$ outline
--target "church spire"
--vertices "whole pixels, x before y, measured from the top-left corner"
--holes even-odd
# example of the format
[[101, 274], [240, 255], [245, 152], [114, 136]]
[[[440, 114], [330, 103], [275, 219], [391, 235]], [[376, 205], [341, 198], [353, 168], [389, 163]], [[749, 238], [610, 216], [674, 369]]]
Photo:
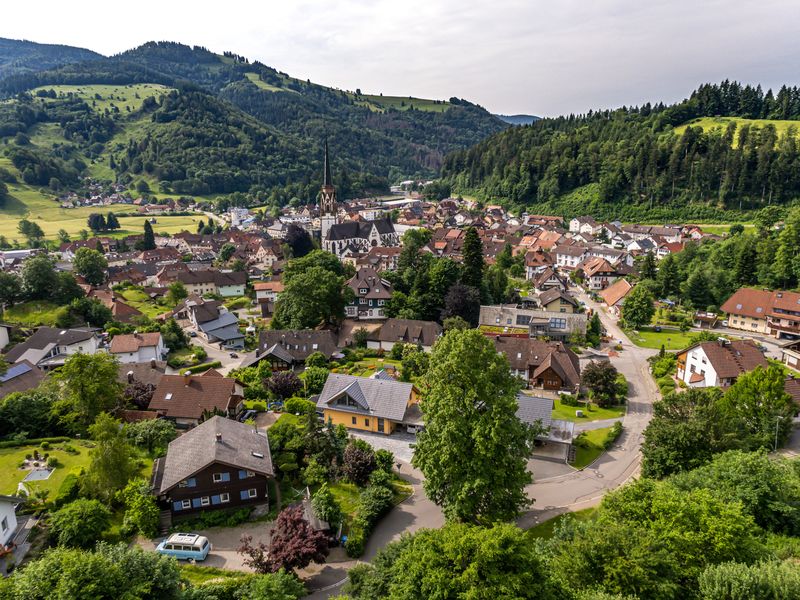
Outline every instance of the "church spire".
[[324, 177], [323, 186], [325, 187], [332, 186], [332, 180], [330, 167], [327, 138], [324, 144]]

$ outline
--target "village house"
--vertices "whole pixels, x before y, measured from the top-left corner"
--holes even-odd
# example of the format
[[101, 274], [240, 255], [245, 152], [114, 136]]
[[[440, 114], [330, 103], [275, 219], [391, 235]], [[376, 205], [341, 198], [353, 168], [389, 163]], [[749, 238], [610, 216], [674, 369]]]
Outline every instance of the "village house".
[[183, 271], [175, 274], [175, 280], [179, 281], [184, 284], [189, 294], [212, 294], [224, 297], [231, 297], [244, 296], [247, 279], [247, 273], [234, 271], [226, 272], [210, 269], [199, 271]]
[[578, 302], [574, 297], [558, 287], [553, 287], [540, 293], [535, 299], [539, 309], [547, 312], [562, 313], [573, 313], [577, 312], [578, 306]]
[[259, 344], [255, 357], [245, 366], [249, 366], [266, 359], [273, 371], [292, 370], [302, 369], [307, 357], [316, 352], [322, 353], [325, 358], [329, 359], [338, 352], [336, 335], [330, 330], [312, 330], [264, 330], [260, 331]]
[[677, 378], [685, 383], [690, 387], [717, 387], [726, 388], [734, 384], [736, 380], [741, 374], [751, 371], [759, 366], [768, 367], [768, 361], [755, 343], [750, 340], [741, 340], [731, 341], [720, 337], [720, 340], [703, 342], [693, 345], [677, 354]]
[[220, 311], [218, 318], [198, 324], [197, 329], [200, 334], [210, 343], [215, 343], [219, 344], [221, 348], [232, 349], [240, 349], [244, 347], [245, 341], [245, 337], [239, 327], [239, 318], [233, 313], [225, 311]]
[[8, 363], [15, 363], [26, 361], [45, 370], [62, 366], [68, 357], [79, 352], [86, 354], [94, 354], [100, 349], [100, 339], [95, 330], [79, 328], [71, 329], [62, 329], [44, 326], [38, 328], [36, 332], [23, 342], [14, 346], [3, 358]]
[[550, 289], [557, 288], [563, 291], [567, 291], [568, 287], [567, 280], [560, 275], [552, 267], [548, 267], [532, 278], [534, 289], [538, 292], [546, 291]]
[[170, 419], [180, 428], [190, 428], [199, 424], [204, 415], [219, 414], [235, 417], [240, 413], [243, 407], [243, 384], [235, 379], [221, 376], [213, 370], [200, 375], [166, 375], [162, 376], [148, 406], [148, 410], [157, 412], [161, 417]]
[[575, 269], [581, 273], [583, 280], [583, 284], [586, 289], [595, 291], [604, 289], [614, 282], [618, 276], [616, 268], [611, 265], [606, 259], [598, 257], [593, 257], [587, 259], [579, 264]]
[[569, 225], [569, 231], [572, 233], [582, 233], [594, 236], [598, 234], [602, 228], [602, 225], [598, 223], [590, 216], [584, 216], [582, 217], [577, 217], [570, 220]]
[[621, 309], [625, 298], [633, 288], [633, 285], [625, 279], [616, 279], [614, 283], [598, 293], [613, 315], [618, 316], [621, 314]]
[[521, 308], [511, 305], [481, 305], [479, 316], [479, 326], [487, 334], [510, 334], [534, 338], [548, 338], [554, 340], [567, 341], [572, 335], [586, 335], [587, 315], [582, 313], [553, 312], [536, 309]]
[[336, 425], [340, 424], [352, 429], [390, 434], [398, 428], [414, 428], [421, 425], [421, 413], [418, 408], [419, 394], [415, 387], [410, 383], [396, 381], [381, 371], [368, 378], [335, 373], [330, 374], [317, 401], [317, 409], [322, 412], [324, 421]]
[[12, 329], [13, 329], [11, 325], [4, 324], [0, 323], [0, 351], [8, 345], [10, 341]]
[[347, 317], [365, 320], [378, 319], [385, 319], [384, 306], [391, 297], [392, 293], [392, 285], [386, 280], [382, 279], [374, 269], [367, 267], [362, 267], [357, 272], [346, 284], [353, 292], [354, 300], [344, 308]]
[[13, 548], [12, 543], [17, 532], [18, 522], [16, 515], [16, 508], [26, 500], [24, 498], [5, 495], [0, 495], [0, 557], [4, 555]]
[[774, 292], [752, 288], [739, 288], [721, 307], [721, 311], [727, 314], [727, 326], [731, 328], [789, 338], [800, 334], [800, 294], [791, 292], [779, 291]]
[[45, 372], [33, 364], [26, 360], [22, 360], [7, 367], [4, 373], [0, 373], [0, 400], [11, 393], [18, 392], [23, 392], [38, 386], [45, 377]]
[[429, 321], [393, 318], [389, 318], [374, 331], [370, 332], [367, 344], [367, 348], [387, 351], [391, 350], [396, 343], [404, 343], [417, 345], [425, 351], [430, 351], [433, 345], [442, 334], [442, 328], [438, 323]]
[[580, 389], [580, 367], [577, 355], [561, 342], [549, 342], [528, 338], [496, 335], [494, 341], [496, 350], [507, 357], [512, 373], [524, 381], [527, 387], [557, 391], [562, 390], [574, 393]]
[[378, 272], [397, 270], [398, 264], [398, 259], [401, 251], [401, 247], [385, 247], [379, 246], [370, 249], [367, 254], [354, 259], [354, 265], [357, 269], [361, 267], [369, 267]]
[[284, 289], [284, 284], [280, 281], [276, 280], [274, 281], [258, 282], [252, 285], [256, 295], [256, 301], [259, 303], [271, 302], [272, 303], [276, 302], [278, 296]]
[[[170, 510], [170, 519], [185, 515], [195, 515], [200, 511], [228, 508], [247, 507], [270, 504], [269, 483], [275, 476], [267, 434], [249, 425], [219, 416], [215, 416], [170, 442], [165, 456], [154, 461], [151, 483], [151, 488], [163, 510]], [[279, 495], [275, 499], [276, 506], [281, 504]], [[273, 485], [275, 491], [279, 494], [279, 486]]]
[[152, 332], [148, 333], [118, 334], [111, 341], [109, 352], [118, 359], [120, 363], [144, 363], [152, 360], [159, 361], [164, 360], [168, 352], [160, 332]]
[[556, 265], [560, 268], [567, 270], [575, 269], [586, 257], [587, 251], [586, 247], [582, 245], [561, 245], [553, 248], [552, 253], [556, 260]]
[[574, 432], [574, 422], [563, 420], [553, 419], [552, 414], [554, 402], [552, 398], [534, 396], [521, 392], [517, 396], [517, 402], [518, 408], [515, 415], [525, 424], [544, 428], [544, 432], [537, 435], [537, 440], [541, 443], [533, 450], [537, 458], [549, 458], [565, 462], [569, 458]]

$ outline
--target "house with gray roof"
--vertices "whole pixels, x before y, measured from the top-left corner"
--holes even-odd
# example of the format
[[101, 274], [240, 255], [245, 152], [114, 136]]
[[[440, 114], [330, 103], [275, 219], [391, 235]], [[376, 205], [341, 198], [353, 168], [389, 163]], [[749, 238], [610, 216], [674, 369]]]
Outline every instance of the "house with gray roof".
[[[155, 460], [151, 481], [151, 488], [163, 510], [169, 511], [172, 517], [195, 514], [202, 510], [270, 504], [268, 481], [275, 477], [267, 434], [249, 425], [220, 416], [214, 416], [169, 443], [166, 456]], [[280, 503], [280, 498], [276, 497], [275, 502]], [[279, 493], [277, 484], [274, 489]]]
[[95, 330], [86, 328], [64, 329], [43, 326], [38, 328], [36, 332], [25, 341], [12, 347], [5, 355], [4, 359], [8, 363], [27, 361], [32, 364], [46, 370], [62, 366], [67, 358], [71, 355], [80, 352], [87, 354], [95, 354], [100, 348], [100, 339]]
[[522, 422], [530, 425], [542, 427], [544, 429], [537, 437], [538, 446], [534, 453], [538, 458], [553, 458], [557, 460], [565, 460], [569, 455], [569, 451], [574, 435], [574, 423], [566, 420], [552, 419], [553, 399], [531, 395], [520, 392], [517, 396], [518, 407], [516, 415]]
[[380, 375], [367, 378], [335, 373], [330, 373], [322, 391], [317, 400], [317, 410], [322, 413], [325, 421], [337, 425], [341, 424], [353, 429], [391, 434], [398, 427], [415, 427], [421, 425], [421, 414], [418, 407], [419, 393], [411, 383], [397, 381]]
[[223, 347], [229, 349], [239, 349], [244, 347], [245, 335], [239, 330], [238, 318], [235, 314], [228, 312], [221, 312], [217, 318], [198, 325], [198, 329], [205, 338], [211, 343], [218, 343]]

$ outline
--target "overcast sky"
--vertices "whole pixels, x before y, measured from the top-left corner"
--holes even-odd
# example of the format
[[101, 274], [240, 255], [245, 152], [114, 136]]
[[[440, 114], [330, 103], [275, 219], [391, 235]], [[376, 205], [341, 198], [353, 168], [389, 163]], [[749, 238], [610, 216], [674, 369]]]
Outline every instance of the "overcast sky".
[[117, 53], [150, 40], [170, 40], [205, 46], [218, 53], [228, 49], [303, 79], [348, 90], [445, 99], [455, 95], [477, 102], [494, 112], [555, 115], [657, 100], [674, 101], [686, 97], [699, 83], [730, 78], [775, 87], [800, 83], [800, 1], [794, 0], [504, 0], [475, 1], [467, 0], [226, 0], [139, 0], [125, 3], [95, 0], [31, 0], [24, 2], [3, 2], [0, 36], [85, 47], [106, 54]]

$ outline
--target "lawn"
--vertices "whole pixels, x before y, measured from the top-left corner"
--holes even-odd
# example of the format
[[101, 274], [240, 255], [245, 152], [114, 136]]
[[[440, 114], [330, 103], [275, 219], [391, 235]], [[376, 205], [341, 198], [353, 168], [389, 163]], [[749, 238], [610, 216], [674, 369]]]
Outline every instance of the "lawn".
[[398, 372], [401, 368], [401, 361], [385, 358], [369, 358], [354, 363], [349, 367], [339, 367], [332, 369], [333, 372], [342, 373], [363, 377], [369, 377], [377, 371], [385, 367], [394, 367]]
[[[790, 127], [794, 127], [796, 136], [800, 136], [800, 121], [764, 119], [750, 119], [735, 117], [702, 117], [693, 120], [674, 129], [675, 135], [682, 135], [688, 126], [696, 127], [700, 127], [705, 131], [718, 128], [724, 131], [730, 123], [735, 123], [737, 131], [744, 125], [750, 125], [751, 129], [759, 128], [768, 125], [774, 126], [778, 137], [783, 136]], [[734, 135], [732, 146], [735, 148], [738, 144], [738, 136]]]
[[261, 89], [266, 91], [275, 92], [286, 92], [297, 93], [296, 91], [289, 88], [285, 88], [272, 85], [260, 79], [257, 73], [249, 72], [250, 73], [245, 73], [245, 77], [252, 83]]
[[568, 519], [574, 519], [577, 521], [589, 521], [596, 517], [597, 508], [589, 508], [578, 511], [562, 514], [537, 525], [528, 530], [528, 534], [532, 537], [537, 538], [550, 539], [553, 535], [557, 525]]
[[638, 346], [653, 349], [660, 349], [663, 344], [667, 351], [682, 350], [690, 345], [692, 337], [698, 333], [690, 331], [684, 333], [677, 330], [664, 329], [660, 332], [656, 332], [650, 327], [644, 327], [636, 331], [625, 331], [632, 342]]
[[[328, 487], [341, 509], [344, 516], [344, 524], [348, 529], [355, 516], [359, 500], [359, 495], [364, 488], [360, 488], [351, 482], [339, 481], [334, 483], [330, 483]], [[393, 502], [395, 506], [410, 496], [412, 492], [412, 487], [408, 482], [395, 475], [392, 485], [392, 489], [394, 493]]]
[[572, 466], [577, 469], [582, 469], [594, 462], [605, 451], [603, 444], [610, 435], [612, 427], [604, 428], [587, 431], [585, 433], [585, 438], [587, 442], [587, 447], [581, 447], [576, 445], [576, 455], [575, 460]]
[[404, 111], [408, 110], [412, 107], [416, 110], [428, 112], [444, 112], [452, 106], [449, 102], [400, 96], [388, 96], [369, 94], [363, 94], [359, 95], [352, 93], [347, 94], [353, 100], [355, 104], [369, 108], [372, 112], [383, 112], [390, 108], [395, 110]]
[[199, 586], [212, 581], [220, 581], [224, 580], [248, 578], [253, 575], [240, 571], [211, 567], [202, 566], [179, 562], [182, 577], [187, 580], [194, 586]]
[[[90, 463], [89, 448], [83, 445], [87, 442], [73, 441], [65, 443], [74, 447], [78, 454], [70, 454], [59, 448], [63, 448], [65, 444], [51, 444], [51, 448], [46, 452], [52, 457], [58, 458], [59, 464], [47, 480], [36, 482], [26, 482], [26, 486], [30, 489], [41, 489], [50, 491], [49, 500], [54, 498], [60, 486], [69, 473], [77, 473]], [[25, 458], [26, 454], [32, 454], [35, 449], [44, 455], [45, 451], [39, 446], [28, 446], [0, 449], [0, 494], [12, 494], [16, 493], [18, 483], [22, 481], [30, 471], [17, 468]]]
[[[552, 418], [576, 422], [589, 422], [607, 419], [611, 419], [623, 417], [625, 413], [625, 405], [602, 408], [591, 402], [588, 409], [584, 402], [579, 406], [571, 406], [562, 404], [561, 400], [555, 399], [555, 407], [552, 413]], [[575, 410], [582, 410], [585, 417], [575, 417]]]
[[18, 304], [7, 308], [2, 314], [2, 320], [5, 322], [29, 327], [33, 327], [43, 325], [54, 326], [60, 307], [53, 303], [45, 301], [31, 301]]
[[153, 319], [173, 308], [175, 306], [162, 305], [155, 302], [145, 293], [139, 289], [135, 288], [129, 288], [119, 292], [124, 301], [144, 314], [149, 318]]

